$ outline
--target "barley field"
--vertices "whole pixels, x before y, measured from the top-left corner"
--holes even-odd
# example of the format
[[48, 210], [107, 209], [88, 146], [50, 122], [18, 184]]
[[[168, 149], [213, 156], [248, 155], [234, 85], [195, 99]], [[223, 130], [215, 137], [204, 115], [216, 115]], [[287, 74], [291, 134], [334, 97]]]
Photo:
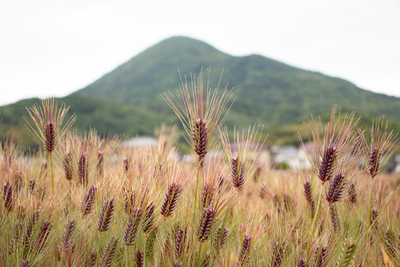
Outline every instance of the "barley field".
[[[49, 99], [27, 109], [26, 126], [41, 147], [37, 152], [22, 150], [11, 137], [2, 143], [0, 149], [0, 178], [3, 185], [0, 213], [0, 266], [327, 266], [400, 266], [400, 177], [383, 173], [382, 168], [399, 147], [398, 135], [387, 129], [385, 118], [376, 118], [369, 134], [358, 128], [355, 114], [341, 114], [334, 106], [330, 121], [322, 123], [318, 118], [309, 117], [309, 139], [302, 142], [312, 142], [314, 150], [307, 154], [312, 168], [295, 171], [276, 170], [260, 163], [260, 154], [265, 147], [265, 134], [260, 126], [251, 126], [244, 130], [227, 129], [222, 125], [232, 102], [231, 91], [208, 90], [207, 85], [183, 83], [178, 93], [167, 93], [163, 95], [182, 123], [180, 132], [175, 128], [161, 127], [158, 136], [158, 147], [122, 147], [120, 137], [100, 138], [95, 129], [83, 134], [72, 129], [75, 117], [65, 120], [68, 108]], [[174, 145], [179, 134], [186, 138], [192, 149], [192, 160], [181, 160]]]

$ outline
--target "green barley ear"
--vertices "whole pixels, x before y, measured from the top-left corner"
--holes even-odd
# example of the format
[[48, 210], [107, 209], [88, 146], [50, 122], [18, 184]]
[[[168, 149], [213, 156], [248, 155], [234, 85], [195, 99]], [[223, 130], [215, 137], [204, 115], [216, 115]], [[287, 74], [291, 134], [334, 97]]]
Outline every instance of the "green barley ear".
[[158, 228], [156, 227], [154, 227], [149, 234], [146, 240], [145, 249], [145, 256], [146, 258], [150, 258], [153, 256], [155, 245], [156, 238], [157, 236]]
[[354, 242], [353, 238], [349, 238], [351, 239], [345, 241], [342, 252], [340, 261], [337, 262], [336, 266], [339, 267], [346, 267], [351, 266], [354, 256], [356, 249], [356, 245]]

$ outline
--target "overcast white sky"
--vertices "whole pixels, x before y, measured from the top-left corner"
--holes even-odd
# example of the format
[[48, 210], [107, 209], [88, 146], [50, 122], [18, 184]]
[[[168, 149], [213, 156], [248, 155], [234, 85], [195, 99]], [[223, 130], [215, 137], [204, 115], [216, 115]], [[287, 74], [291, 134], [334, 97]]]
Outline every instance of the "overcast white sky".
[[281, 0], [271, 1], [249, 0], [204, 0], [200, 1], [182, 0], [149, 0], [145, 1], [123, 0], [1, 0], [0, 8], [0, 106], [23, 98], [34, 97], [64, 96], [87, 85], [144, 50], [162, 40], [175, 35], [187, 36], [207, 42], [222, 51], [237, 56], [256, 53], [295, 66], [346, 79], [362, 88], [391, 95], [400, 96], [400, 0], [337, 0], [333, 1], [315, 0]]

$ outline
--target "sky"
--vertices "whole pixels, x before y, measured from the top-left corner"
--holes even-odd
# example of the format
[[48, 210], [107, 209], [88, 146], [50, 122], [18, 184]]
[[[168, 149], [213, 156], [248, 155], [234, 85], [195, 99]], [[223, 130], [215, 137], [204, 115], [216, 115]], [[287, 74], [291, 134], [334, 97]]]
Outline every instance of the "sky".
[[333, 1], [317, 0], [245, 0], [204, 0], [200, 1], [182, 0], [148, 0], [144, 1], [128, 0], [1, 0], [0, 8], [0, 105], [9, 104], [24, 98], [37, 97], [65, 96], [86, 86], [151, 46], [171, 36], [186, 36], [203, 41], [226, 53], [236, 56], [259, 54], [298, 67], [345, 79], [364, 89], [400, 97], [400, 0], [337, 0]]

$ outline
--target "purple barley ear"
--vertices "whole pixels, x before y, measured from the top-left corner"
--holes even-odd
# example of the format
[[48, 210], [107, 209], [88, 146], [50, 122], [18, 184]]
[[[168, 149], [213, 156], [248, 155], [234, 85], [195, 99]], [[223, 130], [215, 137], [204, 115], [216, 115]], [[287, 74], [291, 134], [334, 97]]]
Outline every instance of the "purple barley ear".
[[274, 243], [273, 246], [273, 251], [272, 266], [277, 267], [281, 266], [283, 257], [284, 256], [285, 242], [283, 241], [282, 243], [278, 242]]
[[355, 185], [352, 183], [350, 186], [348, 194], [349, 196], [349, 201], [354, 204], [357, 202], [357, 194]]
[[67, 222], [64, 234], [62, 243], [61, 244], [61, 248], [64, 253], [68, 253], [70, 250], [72, 255], [73, 246], [71, 243], [72, 234], [75, 227], [75, 220], [74, 220]]
[[306, 181], [304, 184], [304, 194], [307, 201], [308, 202], [313, 202], [312, 193], [311, 185], [310, 181]]
[[10, 255], [14, 253], [16, 247], [19, 245], [21, 237], [22, 237], [23, 229], [23, 223], [19, 221], [18, 220], [14, 227], [13, 235], [10, 243], [8, 252]]
[[192, 128], [192, 138], [194, 147], [194, 151], [197, 153], [199, 162], [202, 164], [204, 158], [207, 152], [208, 136], [206, 123], [202, 118], [198, 118], [194, 123], [194, 124]]
[[33, 214], [31, 220], [27, 223], [25, 233], [23, 244], [25, 248], [29, 248], [31, 243], [31, 239], [33, 231], [34, 228], [38, 220], [39, 220], [40, 214], [39, 210], [36, 210]]
[[29, 263], [29, 260], [23, 260], [21, 263], [20, 267], [28, 267]]
[[83, 266], [88, 267], [94, 267], [96, 263], [97, 256], [97, 252], [94, 250], [92, 250], [92, 253], [91, 251], [90, 256], [87, 252], [85, 255], [86, 255], [85, 258], [86, 258]]
[[337, 155], [337, 151], [336, 147], [331, 144], [327, 146], [327, 147], [323, 153], [322, 158], [318, 171], [318, 176], [323, 183], [324, 183], [330, 180], [334, 171], [335, 167], [335, 162]]
[[204, 259], [201, 265], [203, 267], [207, 267], [211, 266], [211, 262], [212, 258], [211, 257], [207, 252], [204, 257]]
[[148, 233], [153, 227], [154, 219], [154, 215], [155, 205], [151, 201], [147, 206], [144, 213], [144, 218], [142, 226], [142, 229], [144, 233]]
[[227, 239], [229, 231], [227, 228], [222, 229], [222, 227], [218, 227], [217, 231], [215, 236], [213, 245], [214, 249], [217, 253], [218, 255], [218, 252], [224, 249]]
[[20, 194], [19, 193], [24, 185], [24, 180], [25, 180], [23, 176], [22, 172], [18, 171], [17, 170], [14, 176], [14, 190], [16, 194]]
[[68, 180], [72, 180], [74, 173], [73, 163], [72, 156], [70, 152], [69, 152], [64, 156], [63, 165], [65, 177]]
[[100, 260], [99, 265], [101, 267], [107, 267], [111, 266], [112, 261], [118, 244], [119, 239], [114, 237], [113, 236], [107, 245], [105, 250]]
[[289, 212], [293, 212], [295, 211], [294, 206], [295, 208], [295, 204], [294, 202], [290, 196], [286, 194], [284, 194], [283, 198], [283, 202], [285, 210]]
[[173, 231], [168, 233], [164, 243], [163, 246], [163, 255], [166, 257], [172, 257], [172, 249], [174, 245], [174, 244], [171, 243], [174, 242], [170, 239], [173, 239]]
[[386, 249], [386, 250], [390, 256], [395, 258], [396, 256], [396, 248], [397, 250], [395, 243], [395, 239], [396, 239], [393, 232], [389, 229], [387, 230], [386, 230], [384, 234], [384, 238]]
[[185, 232], [179, 225], [176, 227], [175, 236], [175, 252], [176, 258], [180, 259], [182, 256], [183, 251], [184, 247]]
[[329, 203], [329, 207], [330, 215], [331, 222], [334, 230], [334, 232], [339, 232], [341, 229], [341, 227], [338, 213], [336, 209], [332, 203]]
[[86, 194], [83, 201], [82, 206], [82, 218], [92, 212], [94, 203], [95, 202], [96, 192], [97, 189], [95, 185], [92, 185]]
[[134, 259], [135, 267], [144, 267], [144, 253], [141, 251], [139, 250], [138, 249], [134, 255]]
[[311, 211], [311, 218], [315, 218], [314, 217], [316, 210], [315, 203], [312, 197], [311, 183], [308, 181], [307, 180], [304, 184], [304, 194]]
[[225, 179], [226, 180], [224, 176], [222, 175], [220, 175], [218, 179], [217, 186], [218, 184], [218, 192], [222, 192], [221, 191], [225, 183]]
[[173, 266], [176, 267], [183, 267], [183, 263], [181, 262], [175, 261]]
[[315, 255], [317, 256], [317, 260], [315, 266], [318, 267], [326, 267], [327, 255], [327, 246], [323, 246], [321, 250], [320, 249], [318, 246], [315, 251]]
[[338, 201], [342, 198], [344, 190], [346, 185], [345, 177], [340, 171], [331, 182], [329, 186], [328, 190], [326, 194], [326, 200], [330, 203], [334, 203]]
[[136, 201], [136, 193], [135, 191], [131, 192], [123, 188], [124, 202], [124, 209], [125, 213], [130, 214], [132, 213], [135, 207]]
[[14, 202], [13, 200], [12, 191], [12, 186], [10, 182], [6, 182], [3, 186], [3, 193], [4, 205], [5, 207], [8, 211], [9, 212], [12, 210]]
[[371, 152], [369, 156], [368, 166], [368, 170], [372, 178], [373, 178], [378, 174], [380, 167], [380, 161], [382, 154], [382, 153], [379, 148], [380, 147], [374, 147]]
[[22, 204], [18, 206], [16, 210], [17, 214], [17, 219], [22, 222], [22, 220], [23, 222], [26, 216], [26, 211], [24, 205], [23, 206]]
[[31, 179], [30, 181], [29, 179], [28, 186], [28, 190], [29, 194], [33, 195], [34, 194], [35, 184], [35, 179]]
[[302, 258], [300, 258], [296, 267], [305, 267], [306, 265], [306, 261]]
[[45, 143], [44, 144], [45, 149], [50, 153], [51, 153], [54, 151], [55, 147], [55, 125], [53, 121], [51, 121], [44, 124]]
[[78, 177], [79, 181], [82, 185], [87, 186], [88, 182], [88, 171], [89, 163], [87, 157], [87, 153], [82, 153], [82, 154], [79, 159], [78, 166], [78, 172], [79, 176]]
[[243, 186], [245, 182], [244, 173], [244, 168], [243, 163], [240, 163], [240, 167], [239, 165], [239, 157], [237, 157], [231, 159], [231, 170], [233, 186], [239, 190], [240, 192], [243, 188]]
[[170, 216], [176, 207], [179, 199], [179, 197], [182, 191], [182, 186], [174, 182], [169, 186], [168, 191], [164, 197], [160, 212], [165, 217], [166, 217]]
[[131, 167], [130, 161], [129, 159], [125, 157], [123, 161], [123, 167], [126, 174], [128, 174]]
[[242, 266], [244, 266], [248, 260], [251, 246], [251, 236], [248, 234], [246, 234], [243, 240], [242, 246], [239, 258], [239, 264]]
[[46, 219], [42, 224], [41, 229], [38, 236], [34, 246], [35, 250], [36, 253], [39, 254], [43, 248], [44, 248], [48, 241], [51, 230], [50, 220], [48, 219]]
[[216, 210], [209, 206], [203, 210], [199, 226], [197, 233], [198, 239], [201, 242], [206, 242], [208, 238], [211, 233], [211, 229], [213, 225], [216, 214]]
[[142, 209], [140, 208], [135, 208], [130, 217], [129, 221], [127, 225], [123, 239], [126, 245], [129, 246], [133, 245], [135, 243], [138, 227], [139, 226], [142, 214]]
[[375, 227], [373, 228], [378, 229], [378, 221], [377, 223], [378, 216], [379, 214], [377, 209], [375, 208], [371, 210], [371, 215], [370, 222], [369, 222], [371, 227]]
[[279, 196], [275, 194], [273, 197], [273, 199], [272, 199], [277, 212], [280, 213], [282, 212], [282, 209], [280, 201]]
[[112, 200], [106, 199], [103, 204], [103, 205], [98, 222], [98, 230], [101, 232], [107, 231], [109, 228], [113, 215], [115, 206], [114, 202], [114, 198], [110, 199]]
[[214, 199], [215, 193], [215, 189], [211, 183], [207, 182], [204, 185], [201, 197], [201, 199], [200, 203], [202, 204], [201, 209], [203, 209], [211, 205], [211, 204]]

